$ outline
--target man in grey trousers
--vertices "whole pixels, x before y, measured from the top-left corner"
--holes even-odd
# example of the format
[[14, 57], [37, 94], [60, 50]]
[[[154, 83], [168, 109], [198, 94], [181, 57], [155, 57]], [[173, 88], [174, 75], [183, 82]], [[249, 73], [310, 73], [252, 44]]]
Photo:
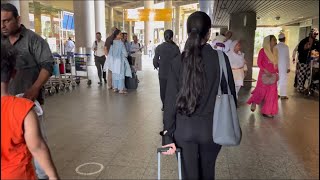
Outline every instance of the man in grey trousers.
[[106, 76], [106, 72], [103, 72], [103, 68], [106, 60], [105, 51], [104, 53], [104, 48], [105, 42], [101, 40], [101, 34], [102, 33], [98, 32], [96, 34], [96, 40], [93, 44], [92, 49], [94, 51], [95, 63], [95, 64], [97, 68], [99, 80], [98, 84], [101, 85], [102, 85], [102, 75], [103, 73], [104, 82], [107, 83]]

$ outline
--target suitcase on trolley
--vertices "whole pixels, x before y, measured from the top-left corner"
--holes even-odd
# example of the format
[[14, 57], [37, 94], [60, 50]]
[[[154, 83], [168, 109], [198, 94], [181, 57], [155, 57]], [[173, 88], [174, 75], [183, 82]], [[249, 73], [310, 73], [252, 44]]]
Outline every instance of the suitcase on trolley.
[[[157, 149], [158, 163], [158, 178], [156, 179], [160, 180], [161, 178], [161, 154], [162, 152], [166, 152], [169, 148], [159, 148]], [[176, 153], [178, 157], [178, 170], [179, 180], [182, 180], [181, 162], [181, 150], [182, 149], [178, 148], [176, 149]]]
[[59, 67], [60, 74], [65, 74], [65, 68], [63, 63], [61, 63], [60, 62]]

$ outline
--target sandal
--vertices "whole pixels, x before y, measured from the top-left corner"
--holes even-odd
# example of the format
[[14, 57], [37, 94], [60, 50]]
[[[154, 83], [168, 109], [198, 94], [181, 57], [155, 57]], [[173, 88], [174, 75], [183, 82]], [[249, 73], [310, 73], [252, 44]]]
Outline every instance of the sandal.
[[120, 91], [117, 90], [119, 89], [113, 89], [113, 93], [114, 91], [115, 93]]
[[127, 94], [128, 92], [124, 90], [120, 91], [119, 90], [119, 94]]
[[273, 118], [275, 116], [272, 115], [262, 114], [264, 117]]
[[251, 106], [251, 110], [253, 113], [256, 109], [256, 104], [252, 104]]

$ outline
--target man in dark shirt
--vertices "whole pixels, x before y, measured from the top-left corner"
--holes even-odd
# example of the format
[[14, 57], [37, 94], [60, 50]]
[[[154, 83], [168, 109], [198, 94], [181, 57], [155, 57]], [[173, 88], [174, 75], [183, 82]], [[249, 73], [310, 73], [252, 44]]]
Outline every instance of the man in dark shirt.
[[319, 52], [320, 52], [320, 47], [319, 40], [316, 39], [316, 38], [318, 34], [318, 30], [315, 28], [313, 28], [310, 33], [309, 36], [304, 39], [299, 43], [298, 48], [298, 61], [299, 65], [298, 76], [298, 83], [297, 88], [298, 92], [304, 92], [304, 88], [305, 82], [307, 78], [312, 78], [310, 77], [311, 71], [310, 67], [311, 51], [315, 50]]
[[[106, 39], [105, 44], [105, 52], [106, 56], [107, 56], [110, 49], [111, 43], [112, 42], [114, 38], [112, 36], [114, 31], [118, 29], [116, 27], [112, 27], [111, 29], [111, 33], [110, 33], [108, 38]], [[107, 82], [109, 82], [108, 87], [108, 89], [112, 89], [112, 71], [108, 69], [108, 78]], [[106, 63], [108, 63], [107, 61]]]
[[[44, 101], [44, 91], [43, 87], [53, 72], [53, 66], [54, 62], [52, 54], [48, 44], [44, 39], [32, 31], [25, 28], [25, 26], [21, 24], [21, 19], [15, 6], [9, 3], [1, 4], [1, 43], [7, 47], [13, 48], [16, 56], [16, 70], [14, 78], [9, 82], [9, 93], [13, 95], [24, 93], [24, 97], [34, 101], [37, 100], [43, 105]], [[48, 178], [40, 167], [35, 161], [36, 171], [39, 179], [43, 179]], [[44, 136], [43, 121], [39, 121]]]

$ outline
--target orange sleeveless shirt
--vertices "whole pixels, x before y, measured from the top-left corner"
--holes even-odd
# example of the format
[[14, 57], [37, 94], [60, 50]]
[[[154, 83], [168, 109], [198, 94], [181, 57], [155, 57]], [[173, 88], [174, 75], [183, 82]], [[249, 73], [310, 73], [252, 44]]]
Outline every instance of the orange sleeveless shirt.
[[14, 96], [2, 96], [1, 99], [1, 179], [36, 179], [34, 168], [32, 162], [32, 156], [30, 152], [27, 147], [24, 137], [24, 133], [23, 129], [24, 125], [24, 120], [26, 116], [35, 104], [31, 101], [23, 98], [18, 98]]

